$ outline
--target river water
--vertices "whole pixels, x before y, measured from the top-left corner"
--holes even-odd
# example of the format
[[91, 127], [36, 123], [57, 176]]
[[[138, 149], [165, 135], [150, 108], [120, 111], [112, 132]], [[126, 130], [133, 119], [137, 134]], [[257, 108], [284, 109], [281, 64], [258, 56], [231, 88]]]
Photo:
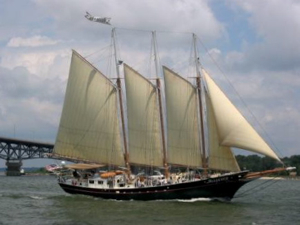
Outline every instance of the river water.
[[[300, 180], [280, 180], [276, 181], [266, 180], [260, 180], [254, 181], [246, 185], [236, 194], [237, 198], [234, 198], [231, 202], [219, 201], [214, 201], [207, 199], [195, 199], [187, 201], [176, 200], [172, 201], [152, 201], [148, 202], [138, 201], [123, 201], [105, 200], [84, 196], [78, 196], [66, 194], [58, 185], [54, 176], [30, 176], [12, 177], [0, 176], [0, 224], [27, 225], [41, 225], [45, 224], [68, 225], [85, 224], [140, 225], [151, 225], [202, 224], [247, 224], [251, 225], [268, 224], [272, 225], [277, 224], [300, 224]], [[252, 189], [258, 185], [259, 189]]]

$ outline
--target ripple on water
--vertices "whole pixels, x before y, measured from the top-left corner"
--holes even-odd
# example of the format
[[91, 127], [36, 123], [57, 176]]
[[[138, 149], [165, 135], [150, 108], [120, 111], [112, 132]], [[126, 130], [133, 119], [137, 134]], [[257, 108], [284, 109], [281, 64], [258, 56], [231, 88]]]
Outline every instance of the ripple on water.
[[[56, 180], [51, 177], [28, 177], [24, 178], [12, 177], [0, 177], [0, 224], [15, 224], [13, 225], [34, 224], [120, 224], [124, 225], [141, 224], [145, 225], [152, 224], [174, 225], [179, 224], [191, 225], [198, 224], [280, 224], [299, 224], [298, 216], [300, 209], [299, 199], [300, 193], [300, 181], [280, 181], [264, 190], [253, 192], [247, 196], [236, 198], [229, 202], [222, 199], [198, 198], [187, 200], [183, 200], [179, 199], [166, 201], [162, 200], [152, 201], [126, 201], [106, 200], [80, 195], [71, 195], [67, 194], [57, 185]], [[263, 181], [257, 180], [240, 191], [242, 193], [253, 186], [261, 184]]]

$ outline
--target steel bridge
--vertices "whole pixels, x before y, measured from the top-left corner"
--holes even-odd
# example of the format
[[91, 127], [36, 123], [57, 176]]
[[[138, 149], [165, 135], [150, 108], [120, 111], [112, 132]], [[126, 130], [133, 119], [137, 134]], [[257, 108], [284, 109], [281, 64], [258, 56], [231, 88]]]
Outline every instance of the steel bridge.
[[54, 152], [53, 151], [54, 144], [38, 142], [10, 138], [0, 137], [0, 158], [6, 160], [7, 170], [7, 175], [20, 175], [20, 169], [22, 165], [22, 160], [38, 158], [48, 158], [50, 153]]

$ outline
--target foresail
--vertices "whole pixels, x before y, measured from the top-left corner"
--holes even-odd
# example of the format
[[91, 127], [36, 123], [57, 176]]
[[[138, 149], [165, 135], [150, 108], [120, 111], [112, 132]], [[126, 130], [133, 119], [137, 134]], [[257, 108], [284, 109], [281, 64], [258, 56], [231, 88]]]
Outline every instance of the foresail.
[[156, 92], [156, 87], [148, 80], [124, 63], [124, 65], [126, 91], [127, 105], [128, 127], [129, 151], [130, 153], [129, 160], [131, 164], [138, 164], [152, 166], [163, 166], [162, 137], [161, 139], [160, 120], [159, 115], [158, 100]]
[[120, 124], [118, 117], [118, 105], [117, 90], [110, 80], [106, 78], [103, 74], [94, 67], [75, 51], [73, 51], [67, 87], [62, 114], [54, 150], [54, 154], [63, 157], [79, 160], [105, 164], [124, 165], [124, 156], [121, 143]]
[[265, 155], [273, 158], [279, 161], [281, 161], [275, 153], [262, 138], [247, 121], [220, 89], [210, 77], [203, 69], [202, 74], [204, 75], [208, 88], [208, 94], [211, 101], [212, 106], [218, 131], [219, 141], [220, 146], [235, 147], [251, 151]]
[[236, 172], [240, 170], [239, 166], [234, 156], [230, 147], [224, 146], [219, 145], [219, 138], [215, 118], [212, 107], [211, 102], [209, 98], [206, 94], [207, 118], [208, 127], [209, 147], [209, 168], [219, 170]]
[[165, 86], [166, 105], [167, 117], [167, 137], [168, 163], [173, 164], [194, 167], [202, 167], [200, 140], [199, 123], [197, 104], [197, 92], [191, 83], [181, 77], [171, 70], [163, 66]]

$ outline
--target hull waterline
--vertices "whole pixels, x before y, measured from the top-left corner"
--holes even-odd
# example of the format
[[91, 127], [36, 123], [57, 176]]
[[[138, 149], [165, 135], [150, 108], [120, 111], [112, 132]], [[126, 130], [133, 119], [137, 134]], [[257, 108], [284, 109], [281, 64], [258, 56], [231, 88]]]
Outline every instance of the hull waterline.
[[205, 179], [196, 181], [192, 181], [176, 184], [172, 184], [159, 186], [138, 188], [107, 189], [103, 189], [86, 187], [79, 186], [62, 183], [58, 183], [64, 191], [71, 194], [79, 194], [102, 198], [106, 199], [125, 200], [163, 200], [182, 199], [205, 198], [221, 198], [229, 200], [233, 198], [234, 194], [245, 184], [253, 179], [246, 179], [245, 176], [247, 172], [236, 173], [236, 174]]

